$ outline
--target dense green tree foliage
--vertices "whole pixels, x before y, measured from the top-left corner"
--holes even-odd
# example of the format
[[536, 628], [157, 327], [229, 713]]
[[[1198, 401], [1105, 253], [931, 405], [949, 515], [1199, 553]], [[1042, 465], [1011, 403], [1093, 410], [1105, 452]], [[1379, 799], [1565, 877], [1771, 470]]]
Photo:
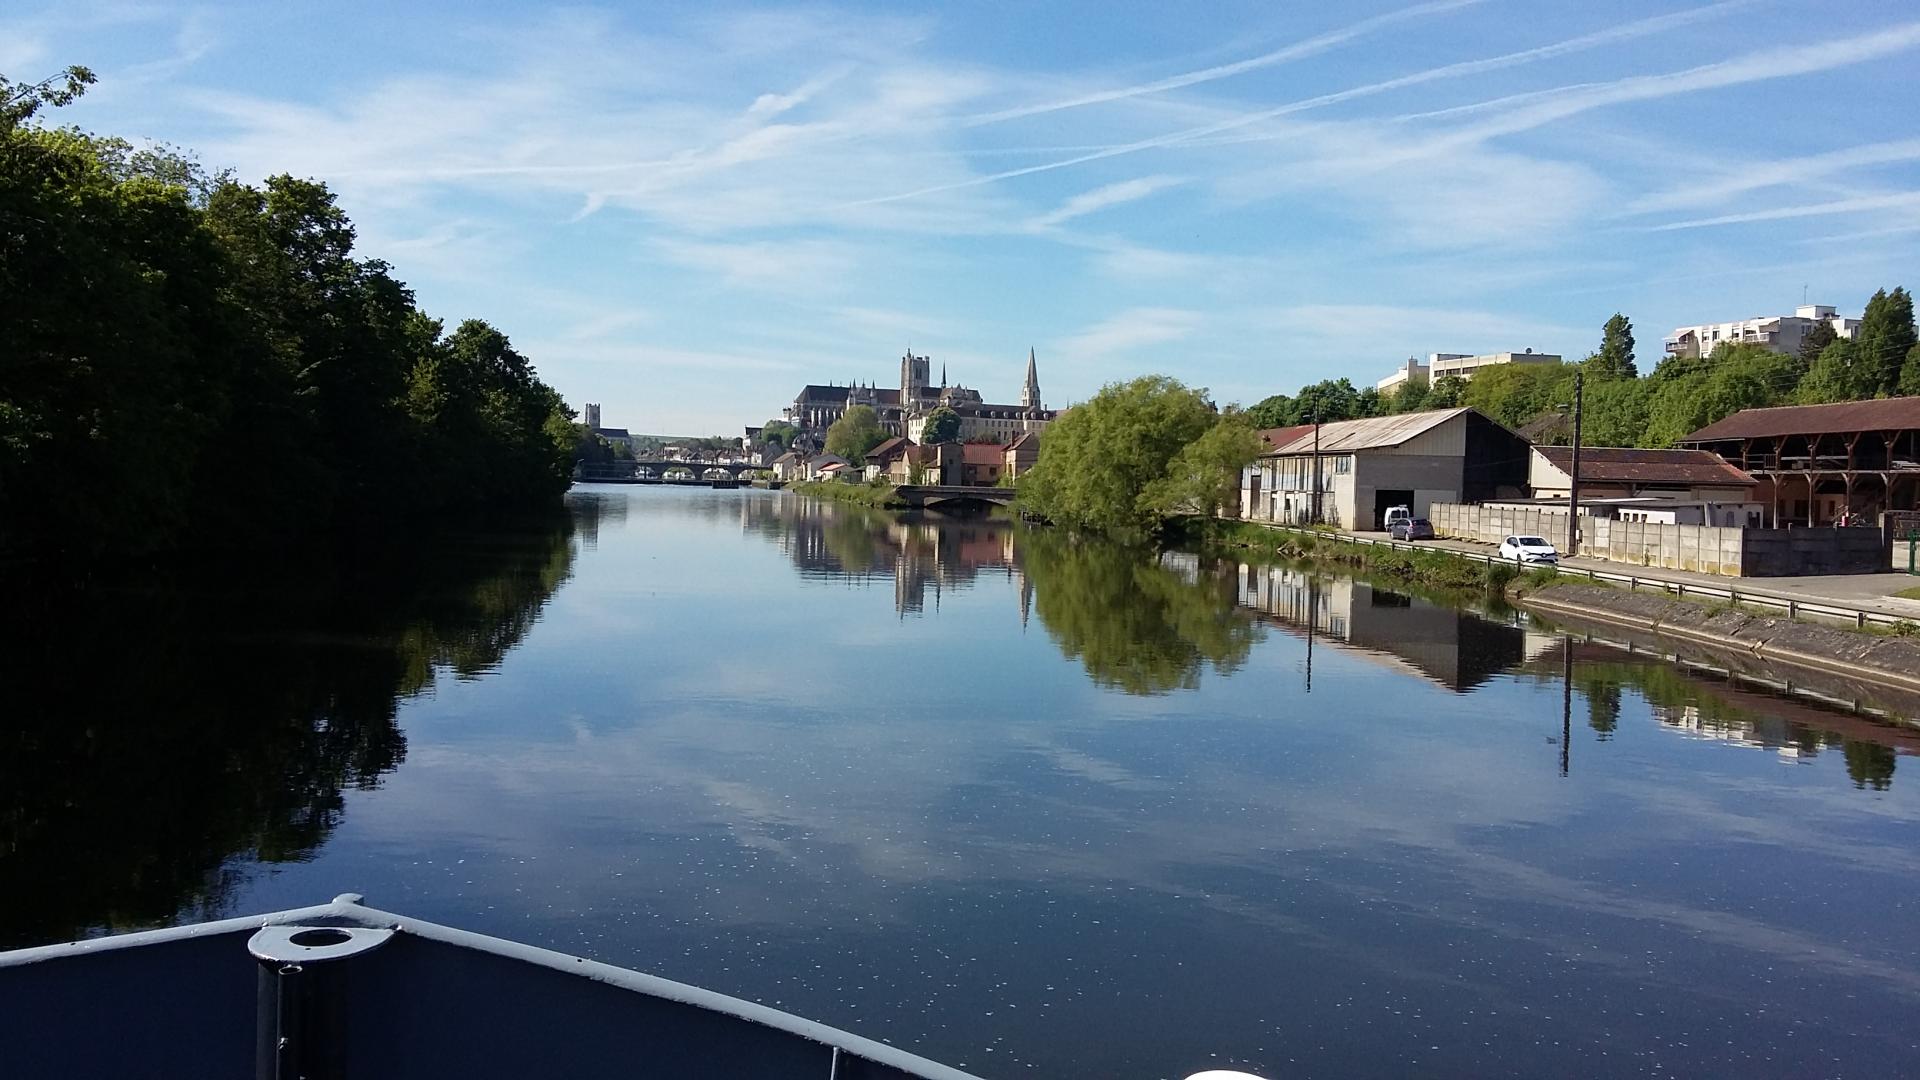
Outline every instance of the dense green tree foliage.
[[1164, 475], [1149, 484], [1143, 494], [1146, 506], [1163, 516], [1186, 513], [1213, 515], [1225, 508], [1238, 505], [1241, 471], [1265, 448], [1243, 412], [1227, 415], [1183, 448], [1171, 460]]
[[944, 406], [940, 406], [931, 411], [926, 418], [920, 442], [924, 445], [933, 445], [957, 440], [961, 429], [961, 417], [952, 409]]
[[[1448, 377], [1429, 386], [1411, 379], [1373, 404], [1347, 386], [1353, 405], [1350, 415], [1365, 416], [1467, 405], [1514, 429], [1526, 428], [1544, 443], [1570, 442], [1571, 425], [1552, 419], [1573, 405], [1575, 373], [1584, 374], [1582, 440], [1588, 445], [1662, 447], [1741, 409], [1796, 403], [1823, 403], [1920, 392], [1920, 345], [1916, 339], [1911, 297], [1903, 287], [1877, 292], [1868, 305], [1856, 340], [1838, 339], [1829, 325], [1817, 324], [1795, 354], [1779, 354], [1753, 344], [1723, 343], [1706, 356], [1665, 356], [1645, 378], [1637, 375], [1631, 322], [1618, 312], [1605, 322], [1600, 349], [1579, 364], [1500, 365], [1480, 370], [1471, 381]], [[1341, 380], [1304, 388], [1298, 398], [1276, 393], [1247, 412], [1259, 427], [1300, 423], [1302, 398], [1339, 402]], [[1329, 418], [1346, 410], [1328, 407]]]
[[0, 85], [9, 119], [0, 121], [0, 404], [0, 549], [46, 552], [154, 551], [193, 546], [251, 546], [334, 530], [361, 530], [403, 514], [424, 516], [554, 502], [564, 490], [578, 437], [563, 403], [499, 331], [471, 320], [446, 336], [382, 262], [353, 256], [353, 227], [323, 184], [282, 175], [258, 188], [204, 175], [193, 162], [166, 151], [129, 152], [126, 143], [20, 122], [20, 91]]
[[1631, 323], [1623, 314], [1615, 312], [1603, 326], [1601, 347], [1584, 362], [1588, 377], [1597, 381], [1638, 377], [1635, 355], [1636, 344]]
[[760, 440], [762, 444], [771, 447], [776, 447], [783, 451], [791, 449], [798, 430], [796, 426], [786, 420], [769, 420], [762, 426]]
[[1872, 394], [1909, 393], [1902, 388], [1902, 368], [1907, 355], [1916, 342], [1912, 299], [1904, 288], [1896, 287], [1892, 291], [1878, 290], [1867, 302], [1854, 340], [1859, 351], [1860, 362], [1873, 379]]
[[[1178, 490], [1192, 495], [1197, 489], [1173, 478], [1177, 458], [1181, 469], [1198, 468], [1201, 457], [1224, 462], [1226, 446], [1214, 442], [1185, 459], [1181, 454], [1222, 420], [1203, 393], [1164, 376], [1144, 376], [1128, 382], [1109, 384], [1087, 402], [1062, 414], [1047, 430], [1038, 462], [1019, 482], [1021, 504], [1029, 509], [1062, 524], [1118, 531], [1151, 531], [1167, 510], [1166, 502]], [[1235, 475], [1252, 453], [1232, 468]], [[1251, 422], [1235, 418], [1236, 429]]]
[[888, 437], [871, 405], [855, 405], [847, 410], [829, 427], [825, 437], [825, 452], [839, 456], [856, 465], [864, 464], [864, 455]]

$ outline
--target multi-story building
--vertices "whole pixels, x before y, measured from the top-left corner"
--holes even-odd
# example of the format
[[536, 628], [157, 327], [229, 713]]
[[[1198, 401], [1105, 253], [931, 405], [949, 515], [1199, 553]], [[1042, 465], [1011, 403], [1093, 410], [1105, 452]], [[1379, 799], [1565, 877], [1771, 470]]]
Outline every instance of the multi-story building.
[[1508, 364], [1549, 364], [1561, 362], [1562, 357], [1556, 354], [1536, 353], [1530, 348], [1520, 353], [1504, 352], [1477, 355], [1469, 354], [1432, 353], [1424, 363], [1411, 357], [1392, 373], [1376, 382], [1375, 388], [1383, 393], [1392, 392], [1410, 379], [1421, 378], [1431, 383], [1446, 377], [1470, 379], [1477, 371], [1489, 366]]
[[1782, 353], [1797, 353], [1808, 333], [1821, 323], [1830, 327], [1838, 338], [1852, 339], [1857, 332], [1859, 320], [1837, 316], [1835, 307], [1824, 305], [1804, 305], [1797, 308], [1793, 315], [1763, 316], [1745, 320], [1676, 328], [1665, 340], [1665, 353], [1671, 356], [1693, 358], [1710, 355], [1721, 344], [1749, 344]]
[[960, 440], [988, 437], [1004, 444], [1025, 433], [1039, 433], [1057, 414], [1044, 408], [1040, 395], [1035, 357], [1031, 349], [1020, 405], [987, 403], [978, 390], [949, 384], [944, 366], [939, 386], [932, 384], [930, 358], [908, 354], [901, 359], [900, 388], [877, 388], [870, 384], [807, 385], [782, 414], [816, 444], [823, 443], [826, 430], [851, 407], [864, 404], [874, 408], [882, 426], [890, 435], [907, 437], [919, 443], [927, 415], [940, 406], [952, 409], [961, 418]]

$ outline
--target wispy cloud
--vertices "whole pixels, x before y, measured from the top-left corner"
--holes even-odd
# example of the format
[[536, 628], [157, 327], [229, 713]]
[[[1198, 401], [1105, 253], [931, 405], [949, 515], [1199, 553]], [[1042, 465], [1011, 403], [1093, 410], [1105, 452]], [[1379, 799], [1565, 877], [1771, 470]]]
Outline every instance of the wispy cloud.
[[1052, 211], [1035, 218], [1029, 224], [1029, 229], [1046, 230], [1073, 219], [1144, 198], [1185, 182], [1182, 178], [1160, 175], [1136, 178], [1107, 185], [1070, 197]]
[[1874, 165], [1920, 160], [1920, 137], [1874, 143], [1784, 160], [1755, 162], [1745, 161], [1723, 178], [1671, 188], [1636, 199], [1627, 208], [1628, 213], [1638, 214], [1721, 203], [1747, 193], [1772, 187], [1803, 184], [1849, 170]]
[[1199, 312], [1172, 308], [1144, 307], [1124, 311], [1103, 320], [1059, 342], [1053, 350], [1073, 360], [1100, 360], [1183, 339], [1192, 334], [1203, 319]]
[[1363, 20], [1251, 58], [1126, 87], [1089, 93], [1054, 101], [999, 110], [968, 118], [971, 125], [986, 124], [1176, 90], [1318, 55], [1370, 33], [1402, 22], [1479, 5], [1487, 0], [1436, 0]]
[[1866, 211], [1920, 207], [1920, 191], [1902, 192], [1783, 207], [1668, 223], [1649, 227], [1647, 231], [1660, 232], [1861, 212]]
[[[1536, 48], [1485, 59], [1452, 64], [1404, 76], [1283, 104], [1148, 138], [1093, 149], [1062, 159], [1001, 171], [964, 180], [855, 201], [856, 206], [878, 205], [964, 189], [1156, 149], [1178, 146], [1203, 146], [1223, 141], [1215, 137], [1323, 107], [1438, 80], [1490, 72], [1665, 31], [1683, 23], [1716, 16], [1749, 0], [1731, 0], [1706, 7], [1645, 19]], [[1261, 140], [1290, 138], [1292, 132], [1264, 134], [1252, 137]]]

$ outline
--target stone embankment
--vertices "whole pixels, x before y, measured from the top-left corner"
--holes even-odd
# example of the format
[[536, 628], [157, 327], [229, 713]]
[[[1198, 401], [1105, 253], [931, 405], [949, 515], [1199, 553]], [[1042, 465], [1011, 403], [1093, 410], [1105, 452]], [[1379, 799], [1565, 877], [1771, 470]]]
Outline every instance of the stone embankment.
[[1511, 597], [1519, 606], [1549, 614], [1610, 623], [1666, 637], [1732, 649], [1771, 661], [1828, 671], [1910, 690], [1920, 690], [1920, 636], [1839, 628], [1751, 612], [1731, 604], [1695, 602], [1659, 593], [1629, 591], [1562, 580]]

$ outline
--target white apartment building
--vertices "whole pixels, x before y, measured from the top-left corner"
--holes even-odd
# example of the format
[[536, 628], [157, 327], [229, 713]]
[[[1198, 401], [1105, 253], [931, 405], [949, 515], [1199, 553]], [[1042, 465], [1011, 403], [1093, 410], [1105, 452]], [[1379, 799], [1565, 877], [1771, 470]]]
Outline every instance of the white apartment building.
[[1380, 393], [1390, 393], [1412, 378], [1424, 378], [1431, 384], [1441, 378], [1452, 377], [1470, 379], [1475, 372], [1485, 367], [1504, 364], [1559, 363], [1562, 358], [1556, 354], [1535, 353], [1529, 348], [1520, 353], [1504, 352], [1478, 355], [1439, 353], [1430, 354], [1425, 364], [1411, 357], [1390, 375], [1376, 382], [1375, 387]]
[[1665, 352], [1672, 356], [1695, 358], [1711, 354], [1715, 348], [1725, 343], [1760, 345], [1772, 352], [1796, 353], [1806, 336], [1815, 326], [1824, 323], [1832, 328], [1838, 338], [1854, 338], [1860, 320], [1837, 316], [1835, 307], [1825, 305], [1802, 305], [1790, 316], [1767, 316], [1738, 321], [1676, 328], [1665, 340]]

